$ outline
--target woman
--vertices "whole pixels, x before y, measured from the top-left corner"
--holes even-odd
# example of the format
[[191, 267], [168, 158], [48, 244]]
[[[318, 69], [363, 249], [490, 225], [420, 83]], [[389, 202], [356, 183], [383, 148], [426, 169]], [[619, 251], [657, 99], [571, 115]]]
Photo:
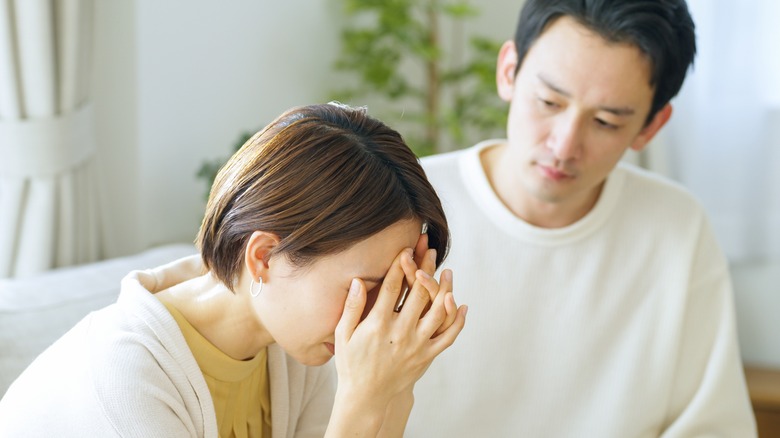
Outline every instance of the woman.
[[[458, 309], [453, 301], [451, 272], [443, 271], [439, 283], [431, 276], [448, 251], [448, 229], [441, 205], [416, 159], [398, 133], [363, 112], [337, 104], [307, 106], [288, 111], [249, 140], [217, 174], [197, 241], [201, 253], [152, 270], [132, 272], [123, 280], [118, 302], [86, 317], [46, 351], [17, 379], [0, 403], [0, 436], [206, 436], [401, 436], [413, 402], [413, 387], [435, 356], [452, 344], [465, 323], [465, 305]], [[334, 354], [338, 386], [332, 367], [324, 366]]]

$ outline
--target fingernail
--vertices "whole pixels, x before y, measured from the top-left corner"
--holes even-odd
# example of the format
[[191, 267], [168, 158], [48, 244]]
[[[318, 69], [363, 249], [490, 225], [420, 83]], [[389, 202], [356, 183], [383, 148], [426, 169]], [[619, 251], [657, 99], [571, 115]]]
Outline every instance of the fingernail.
[[447, 269], [443, 271], [442, 274], [443, 279], [449, 282], [452, 282], [452, 271], [448, 269]]
[[432, 263], [436, 263], [436, 259], [437, 253], [435, 249], [430, 249], [429, 256]]
[[349, 294], [350, 296], [355, 297], [358, 295], [360, 286], [358, 281], [357, 279], [353, 279], [349, 290]]

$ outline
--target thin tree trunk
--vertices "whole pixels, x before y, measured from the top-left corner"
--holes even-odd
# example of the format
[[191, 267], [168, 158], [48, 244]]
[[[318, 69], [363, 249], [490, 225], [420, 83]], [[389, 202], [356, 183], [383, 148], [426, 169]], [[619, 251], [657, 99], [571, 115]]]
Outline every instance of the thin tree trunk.
[[430, 144], [434, 151], [439, 151], [439, 125], [438, 121], [439, 107], [439, 58], [438, 53], [439, 49], [437, 0], [429, 0], [427, 10], [429, 32], [428, 37], [429, 43], [437, 55], [427, 61], [427, 85], [426, 114], [427, 118], [426, 141]]

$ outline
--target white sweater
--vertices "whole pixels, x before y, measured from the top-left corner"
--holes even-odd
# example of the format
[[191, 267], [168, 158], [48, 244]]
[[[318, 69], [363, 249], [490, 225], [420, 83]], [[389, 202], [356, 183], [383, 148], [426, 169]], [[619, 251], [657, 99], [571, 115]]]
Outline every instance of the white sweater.
[[[202, 273], [200, 256], [191, 256], [153, 270], [131, 272], [123, 281], [118, 302], [87, 316], [37, 358], [13, 384], [0, 402], [0, 437], [217, 437], [217, 426], [212, 399], [204, 378], [176, 322], [164, 306], [151, 294]], [[305, 367], [285, 354], [276, 344], [268, 346], [268, 360], [272, 414], [272, 437], [321, 437], [326, 429], [335, 393], [335, 373], [331, 364], [320, 367]]]
[[726, 259], [716, 242], [700, 205], [678, 186], [633, 167], [621, 164], [612, 172], [594, 209], [578, 222], [560, 229], [542, 229], [520, 220], [503, 205], [492, 190], [479, 161], [478, 152], [492, 143], [486, 141], [470, 149], [423, 159], [425, 171], [440, 195], [451, 227], [452, 250], [444, 266], [453, 269], [456, 301], [470, 306], [467, 324], [454, 346], [442, 353], [415, 387], [416, 400], [407, 429], [407, 437], [697, 437], [702, 436], [753, 437], [756, 433], [738, 349], [732, 293]]

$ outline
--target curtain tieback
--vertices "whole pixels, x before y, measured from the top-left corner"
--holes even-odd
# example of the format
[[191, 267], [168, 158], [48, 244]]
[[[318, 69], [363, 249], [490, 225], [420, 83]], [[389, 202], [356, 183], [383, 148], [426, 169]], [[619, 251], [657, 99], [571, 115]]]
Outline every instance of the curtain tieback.
[[7, 176], [24, 178], [54, 176], [74, 168], [95, 155], [95, 143], [92, 104], [85, 104], [72, 112], [54, 117], [13, 120], [0, 120], [0, 176]]

